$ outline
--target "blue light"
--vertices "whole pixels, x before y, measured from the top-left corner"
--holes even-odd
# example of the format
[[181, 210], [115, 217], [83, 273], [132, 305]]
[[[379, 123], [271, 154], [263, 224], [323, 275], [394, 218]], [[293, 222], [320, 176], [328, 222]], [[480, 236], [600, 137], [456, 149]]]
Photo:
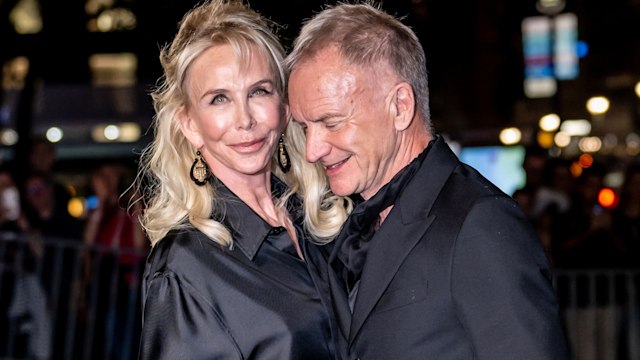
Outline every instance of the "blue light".
[[86, 206], [88, 210], [92, 210], [97, 208], [99, 203], [99, 200], [97, 196], [93, 195], [92, 196], [88, 196], [85, 201], [86, 201]]
[[585, 41], [579, 40], [576, 43], [576, 53], [578, 57], [579, 58], [583, 58], [588, 54], [589, 48], [588, 44]]

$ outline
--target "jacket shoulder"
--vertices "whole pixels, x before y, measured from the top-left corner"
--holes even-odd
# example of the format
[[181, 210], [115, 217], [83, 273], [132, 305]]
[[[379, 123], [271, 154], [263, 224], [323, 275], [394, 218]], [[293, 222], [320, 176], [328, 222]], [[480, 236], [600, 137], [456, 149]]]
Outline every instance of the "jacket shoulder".
[[188, 230], [171, 231], [153, 247], [147, 259], [147, 267], [146, 274], [153, 274], [166, 271], [168, 269], [175, 271], [181, 272], [185, 265], [193, 265], [198, 263], [203, 254], [209, 253], [212, 248], [220, 248], [220, 246], [200, 232], [194, 229], [186, 229]]

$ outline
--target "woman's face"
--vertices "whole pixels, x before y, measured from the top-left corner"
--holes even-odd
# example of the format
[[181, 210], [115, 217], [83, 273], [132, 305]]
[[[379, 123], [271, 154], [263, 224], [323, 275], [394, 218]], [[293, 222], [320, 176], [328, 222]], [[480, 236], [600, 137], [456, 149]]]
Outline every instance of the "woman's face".
[[185, 84], [189, 99], [189, 106], [178, 114], [183, 134], [195, 147], [199, 148], [214, 175], [222, 180], [264, 173], [270, 171], [270, 163], [281, 132], [288, 118], [288, 108], [283, 103], [281, 95], [276, 90], [275, 76], [272, 72], [266, 57], [259, 51], [252, 51], [248, 64], [242, 63], [230, 45], [222, 44], [210, 48], [201, 54], [191, 65], [187, 73]]

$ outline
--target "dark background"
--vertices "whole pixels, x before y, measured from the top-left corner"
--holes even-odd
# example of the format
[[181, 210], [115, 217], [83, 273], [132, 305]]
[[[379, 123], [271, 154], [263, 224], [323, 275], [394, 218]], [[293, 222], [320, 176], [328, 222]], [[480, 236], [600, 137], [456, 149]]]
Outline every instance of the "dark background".
[[[528, 16], [539, 15], [535, 0], [447, 1], [427, 0], [383, 1], [383, 9], [400, 17], [418, 33], [427, 54], [427, 65], [430, 76], [432, 118], [438, 131], [464, 146], [498, 144], [498, 131], [507, 126], [519, 126], [523, 131], [525, 144], [534, 142], [538, 118], [549, 112], [556, 112], [563, 118], [590, 118], [583, 104], [592, 95], [610, 95], [612, 104], [605, 128], [621, 137], [639, 128], [640, 101], [633, 93], [633, 87], [640, 78], [640, 0], [585, 1], [567, 0], [563, 12], [574, 12], [578, 17], [580, 39], [589, 45], [589, 52], [580, 62], [580, 75], [576, 80], [560, 81], [557, 95], [544, 99], [527, 99], [523, 93], [523, 66], [521, 21]], [[72, 168], [97, 157], [115, 157], [134, 159], [148, 140], [150, 133], [135, 144], [93, 144], [88, 134], [91, 124], [108, 121], [135, 121], [147, 129], [154, 114], [148, 94], [161, 74], [158, 58], [158, 49], [172, 39], [182, 15], [197, 1], [155, 0], [114, 0], [112, 6], [130, 9], [138, 20], [134, 30], [103, 33], [87, 31], [87, 23], [92, 17], [85, 12], [85, 0], [39, 1], [44, 27], [38, 34], [20, 35], [15, 32], [8, 15], [19, 0], [0, 0], [0, 63], [18, 56], [26, 56], [31, 64], [23, 89], [3, 90], [4, 127], [16, 127], [21, 141], [2, 156], [21, 158], [28, 138], [53, 125], [66, 129], [65, 138], [58, 144], [60, 167]], [[127, 89], [98, 89], [92, 86], [88, 58], [93, 53], [118, 53], [132, 52], [138, 57], [137, 84]], [[267, 1], [253, 0], [250, 6], [282, 26], [279, 33], [287, 49], [295, 37], [302, 21], [321, 9], [326, 1]], [[128, 102], [127, 111], [119, 111], [123, 98]]]

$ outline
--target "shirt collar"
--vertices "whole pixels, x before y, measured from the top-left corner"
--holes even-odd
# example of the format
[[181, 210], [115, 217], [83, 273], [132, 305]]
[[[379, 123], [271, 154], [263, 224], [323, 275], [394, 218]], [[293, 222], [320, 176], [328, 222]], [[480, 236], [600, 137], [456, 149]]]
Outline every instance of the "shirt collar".
[[[260, 247], [273, 228], [269, 223], [264, 220], [258, 215], [245, 203], [238, 197], [225, 185], [217, 179], [213, 181], [213, 185], [219, 199], [216, 203], [214, 213], [212, 216], [214, 220], [219, 221], [228, 228], [233, 239], [234, 246], [236, 246], [252, 261]], [[298, 219], [301, 217], [301, 203], [299, 198], [295, 195], [290, 197], [287, 206], [289, 213], [292, 218], [294, 223], [299, 223]], [[272, 196], [277, 199], [283, 195], [288, 189], [285, 183], [273, 175], [271, 177], [271, 188]]]

